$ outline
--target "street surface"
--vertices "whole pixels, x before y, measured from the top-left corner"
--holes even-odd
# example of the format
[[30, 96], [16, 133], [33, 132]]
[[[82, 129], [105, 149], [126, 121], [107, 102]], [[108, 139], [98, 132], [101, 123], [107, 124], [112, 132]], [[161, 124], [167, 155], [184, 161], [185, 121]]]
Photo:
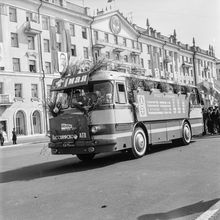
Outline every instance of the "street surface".
[[[157, 145], [153, 152], [140, 159], [130, 160], [123, 153], [103, 154], [95, 157], [94, 161], [89, 164], [85, 164], [72, 155], [52, 156], [46, 144], [26, 144], [19, 146], [0, 149], [0, 169], [1, 174], [0, 185], [0, 220], [16, 219], [23, 220], [44, 219], [103, 220], [162, 220], [175, 219], [194, 220], [220, 201], [220, 135], [197, 138], [190, 145], [182, 147], [173, 147], [169, 144], [163, 145]], [[212, 219], [220, 219], [219, 213]]]

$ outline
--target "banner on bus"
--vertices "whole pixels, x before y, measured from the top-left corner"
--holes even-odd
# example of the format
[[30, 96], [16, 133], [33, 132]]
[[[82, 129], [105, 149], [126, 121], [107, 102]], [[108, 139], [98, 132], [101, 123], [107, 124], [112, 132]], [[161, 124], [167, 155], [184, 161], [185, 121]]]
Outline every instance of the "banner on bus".
[[77, 74], [73, 76], [69, 77], [62, 78], [56, 79], [53, 80], [52, 85], [52, 90], [61, 90], [71, 88], [77, 87], [81, 86], [86, 85], [88, 84], [89, 76], [89, 72], [87, 72], [85, 73]]
[[145, 120], [161, 120], [168, 119], [183, 118], [187, 118], [189, 114], [189, 98], [184, 95], [171, 94], [157, 93], [152, 93], [144, 91], [135, 94], [137, 106], [138, 109], [137, 114], [138, 120], [142, 121]]

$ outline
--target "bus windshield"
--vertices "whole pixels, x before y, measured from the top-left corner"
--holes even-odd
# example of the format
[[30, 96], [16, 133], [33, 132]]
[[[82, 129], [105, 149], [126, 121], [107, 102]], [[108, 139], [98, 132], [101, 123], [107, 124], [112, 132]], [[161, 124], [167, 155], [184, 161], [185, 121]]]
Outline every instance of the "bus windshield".
[[90, 82], [87, 86], [81, 87], [71, 88], [73, 89], [62, 90], [57, 93], [56, 99], [55, 101], [57, 106], [61, 107], [62, 109], [66, 109], [71, 107], [73, 108], [77, 105], [86, 106], [90, 106], [98, 102], [101, 105], [107, 104], [111, 104], [113, 101], [113, 85], [110, 81], [107, 81], [103, 82]]

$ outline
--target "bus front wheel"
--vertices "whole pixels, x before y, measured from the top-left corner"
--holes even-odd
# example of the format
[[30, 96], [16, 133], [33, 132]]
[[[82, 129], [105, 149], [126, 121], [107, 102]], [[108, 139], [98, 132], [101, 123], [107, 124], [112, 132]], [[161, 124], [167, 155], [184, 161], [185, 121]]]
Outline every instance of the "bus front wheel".
[[136, 128], [135, 129], [133, 133], [132, 139], [132, 143], [131, 154], [133, 158], [139, 158], [145, 155], [147, 148], [147, 139], [145, 133], [142, 128], [138, 127]]
[[92, 161], [95, 155], [96, 154], [78, 154], [75, 156], [79, 157], [77, 158], [84, 162], [88, 162]]

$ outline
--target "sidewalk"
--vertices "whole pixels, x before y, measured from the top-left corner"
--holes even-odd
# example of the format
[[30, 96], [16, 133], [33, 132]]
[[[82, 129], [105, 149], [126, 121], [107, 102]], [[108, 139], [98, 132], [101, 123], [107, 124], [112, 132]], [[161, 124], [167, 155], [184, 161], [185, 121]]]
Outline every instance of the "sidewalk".
[[[44, 134], [40, 134], [36, 135], [22, 136], [18, 136], [17, 139], [17, 145], [23, 144], [27, 144], [40, 143], [45, 143], [49, 142], [49, 137]], [[15, 145], [13, 145], [12, 140], [8, 140], [10, 141], [5, 141], [3, 146], [0, 146], [0, 148], [5, 146], [10, 147], [17, 146]]]

